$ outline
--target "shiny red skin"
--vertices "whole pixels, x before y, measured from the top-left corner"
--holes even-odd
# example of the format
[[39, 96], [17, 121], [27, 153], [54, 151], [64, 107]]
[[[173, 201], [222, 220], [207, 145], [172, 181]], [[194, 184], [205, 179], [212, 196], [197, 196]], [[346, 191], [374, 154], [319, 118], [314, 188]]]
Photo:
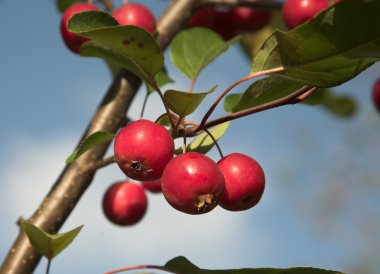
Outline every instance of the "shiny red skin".
[[236, 7], [231, 9], [231, 17], [234, 23], [236, 28], [241, 32], [247, 32], [256, 31], [260, 29], [266, 25], [270, 21], [271, 17], [271, 12], [266, 10], [262, 10], [254, 9], [247, 7]]
[[68, 28], [68, 22], [71, 17], [77, 13], [92, 10], [98, 10], [100, 9], [96, 6], [88, 3], [83, 2], [79, 2], [79, 3], [74, 4], [64, 11], [64, 12], [61, 19], [60, 28], [62, 37], [67, 47], [74, 53], [79, 54], [79, 49], [81, 45], [85, 42], [89, 40], [89, 39], [78, 35], [69, 31]]
[[231, 153], [218, 162], [218, 165], [225, 178], [225, 190], [222, 195], [220, 202], [220, 206], [227, 210], [236, 211], [246, 210], [256, 205], [260, 200], [263, 194], [265, 187], [265, 178], [264, 173], [260, 165], [252, 158], [246, 155], [238, 153]]
[[195, 27], [203, 27], [208, 28], [220, 34], [225, 41], [229, 40], [236, 36], [238, 33], [236, 28], [232, 21], [231, 14], [230, 10], [220, 10], [213, 6], [209, 6], [201, 9], [194, 14], [190, 20], [188, 24], [188, 28]]
[[286, 0], [283, 6], [282, 11], [282, 16], [285, 23], [290, 30], [301, 24], [307, 21], [313, 17], [318, 13], [329, 6], [329, 0]]
[[114, 144], [114, 151], [115, 159], [121, 170], [130, 178], [141, 181], [146, 181], [155, 180], [161, 178], [164, 169], [167, 163], [173, 158], [174, 150], [174, 142], [168, 130], [162, 126], [148, 120], [142, 119], [129, 124], [119, 131], [119, 132], [116, 136]]
[[135, 3], [126, 3], [121, 6], [112, 13], [112, 16], [117, 20], [120, 25], [132, 25], [143, 28], [151, 33], [155, 30], [156, 26], [156, 20], [152, 12], [145, 6], [141, 4]]
[[103, 211], [108, 220], [117, 225], [125, 226], [129, 225], [133, 225], [137, 223], [144, 217], [147, 207], [148, 201], [145, 193], [142, 187], [135, 183], [127, 181], [115, 183], [108, 188], [103, 198]]
[[152, 193], [162, 193], [161, 181], [159, 178], [158, 180], [148, 181], [141, 182], [142, 187], [146, 190]]
[[380, 79], [378, 79], [375, 83], [372, 90], [372, 99], [375, 106], [379, 113], [380, 113]]
[[[220, 198], [224, 190], [224, 177], [214, 161], [208, 157], [202, 154], [194, 152], [189, 152], [176, 157], [167, 164], [161, 179], [163, 193], [166, 199], [172, 207], [182, 212], [190, 214], [202, 214], [210, 211], [217, 206]], [[206, 198], [212, 198], [202, 206], [200, 202]]]

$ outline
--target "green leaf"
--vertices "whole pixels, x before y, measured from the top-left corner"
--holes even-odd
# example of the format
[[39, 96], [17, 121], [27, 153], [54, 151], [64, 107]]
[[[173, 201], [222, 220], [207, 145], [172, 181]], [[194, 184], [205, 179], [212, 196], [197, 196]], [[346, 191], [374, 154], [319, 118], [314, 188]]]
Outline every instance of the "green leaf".
[[164, 95], [164, 98], [170, 109], [175, 113], [181, 117], [185, 117], [195, 111], [196, 109], [207, 95], [213, 92], [217, 87], [217, 85], [213, 86], [208, 92], [200, 93], [192, 93], [174, 90], [167, 90]]
[[60, 12], [64, 12], [67, 8], [76, 3], [81, 2], [88, 2], [85, 0], [56, 0], [56, 4], [57, 8]]
[[74, 239], [80, 231], [82, 229], [83, 225], [76, 228], [68, 232], [61, 234], [57, 234], [53, 235], [45, 232], [40, 229], [32, 224], [26, 221], [21, 222], [22, 227], [30, 242], [37, 252], [46, 257], [50, 260], [57, 255], [67, 247]]
[[[172, 83], [175, 81], [171, 78], [170, 78], [168, 74], [163, 70], [161, 71], [155, 75], [154, 80], [155, 78], [156, 83], [160, 88], [166, 85], [167, 84]], [[149, 94], [153, 93], [155, 90], [151, 85], [147, 84], [147, 89]]]
[[114, 18], [107, 13], [100, 11], [86, 11], [75, 15], [70, 19], [68, 24], [69, 30], [92, 40], [83, 44], [80, 49], [81, 56], [94, 56], [103, 58], [132, 72], [145, 81], [151, 84], [153, 83], [153, 77], [163, 69], [164, 57], [162, 51], [151, 34], [141, 28], [134, 26], [120, 26]]
[[237, 41], [236, 39], [226, 42], [222, 38], [220, 35], [206, 28], [192, 28], [181, 32], [172, 40], [170, 51], [170, 57], [173, 63], [177, 68], [191, 79], [196, 78], [203, 69], [212, 61], [223, 53], [228, 50], [229, 46]]
[[99, 131], [92, 134], [82, 141], [78, 148], [65, 160], [67, 164], [71, 163], [81, 156], [84, 153], [94, 147], [102, 143], [107, 142], [113, 139], [115, 135], [111, 133], [103, 131]]
[[224, 101], [224, 108], [226, 112], [231, 113], [232, 113], [233, 108], [238, 104], [241, 99], [243, 95], [238, 93], [236, 94], [231, 94], [226, 97]]
[[[215, 144], [211, 137], [206, 133], [195, 138], [191, 143], [186, 146], [186, 152], [196, 152], [200, 153], [205, 154], [212, 149]], [[221, 124], [214, 127], [210, 132], [217, 142], [224, 134], [228, 128], [230, 124], [230, 122], [226, 122]], [[177, 155], [182, 153], [182, 148], [178, 148], [174, 151]]]
[[276, 31], [268, 38], [261, 49], [254, 58], [251, 72], [255, 73], [283, 67], [283, 75], [307, 85], [319, 87], [329, 87], [338, 85], [351, 79], [380, 59], [380, 15], [380, 1], [357, 0], [343, 1], [323, 11], [312, 20], [288, 32]]
[[193, 264], [188, 260], [184, 257], [180, 256], [173, 259], [169, 261], [165, 264], [165, 267], [173, 271], [183, 274], [344, 274], [341, 272], [321, 269], [309, 267], [298, 267], [285, 269], [265, 268], [255, 268], [257, 269], [249, 268], [240, 269], [218, 270], [210, 270], [202, 269]]
[[161, 117], [156, 123], [157, 123], [163, 126], [171, 126], [171, 124], [168, 116], [167, 114], [162, 116]]

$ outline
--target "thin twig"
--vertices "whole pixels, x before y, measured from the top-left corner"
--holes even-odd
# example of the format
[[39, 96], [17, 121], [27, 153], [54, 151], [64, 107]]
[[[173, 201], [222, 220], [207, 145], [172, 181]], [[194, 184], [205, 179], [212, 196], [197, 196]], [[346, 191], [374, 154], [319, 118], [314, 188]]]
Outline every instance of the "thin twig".
[[283, 68], [277, 68], [273, 69], [250, 74], [240, 79], [229, 86], [216, 100], [204, 116], [201, 122], [198, 126], [196, 130], [197, 131], [201, 129], [205, 124], [212, 113], [223, 98], [235, 87], [240, 84], [244, 82], [260, 76], [281, 71], [285, 69]]
[[140, 265], [138, 266], [133, 266], [121, 268], [108, 272], [104, 273], [107, 274], [113, 274], [128, 271], [134, 270], [149, 269], [155, 269], [163, 271], [170, 273], [176, 274], [180, 274], [182, 273], [171, 270], [166, 267], [162, 266], [150, 265]]
[[171, 112], [164, 98], [163, 93], [160, 88], [154, 80], [153, 78], [151, 83], [154, 89], [156, 90], [160, 97], [164, 106], [170, 122], [172, 128], [174, 129], [175, 127], [175, 122], [171, 116]]
[[288, 104], [293, 104], [298, 97], [315, 89], [315, 87], [304, 86], [300, 89], [286, 96], [276, 100], [244, 110], [229, 114], [229, 115], [216, 119], [204, 124], [201, 128], [196, 129], [196, 131], [204, 130], [206, 129], [223, 123], [229, 121], [236, 119], [265, 110], [277, 107]]

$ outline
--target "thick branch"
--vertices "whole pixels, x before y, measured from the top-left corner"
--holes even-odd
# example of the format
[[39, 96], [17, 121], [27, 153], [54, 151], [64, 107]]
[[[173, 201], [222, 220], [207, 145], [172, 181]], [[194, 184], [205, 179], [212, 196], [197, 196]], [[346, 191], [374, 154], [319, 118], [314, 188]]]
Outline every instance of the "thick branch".
[[[97, 147], [83, 155], [70, 165], [66, 166], [52, 188], [36, 211], [29, 220], [42, 229], [50, 233], [57, 233], [87, 188], [91, 183], [95, 174], [95, 170], [84, 171], [86, 167], [102, 159], [109, 145], [109, 143]], [[107, 131], [115, 133], [119, 129], [125, 118], [125, 114], [129, 107], [141, 82], [137, 77], [123, 70], [114, 78], [112, 85], [91, 120], [79, 143], [88, 135], [97, 131]], [[18, 237], [11, 248], [2, 265], [0, 271], [1, 274], [25, 274], [32, 273], [40, 260], [40, 256], [31, 246], [24, 233], [20, 230]], [[198, 1], [192, 0], [176, 0], [171, 3], [168, 8], [159, 21], [157, 29], [159, 33], [157, 40], [161, 47], [165, 48], [173, 37], [180, 29], [193, 12]]]

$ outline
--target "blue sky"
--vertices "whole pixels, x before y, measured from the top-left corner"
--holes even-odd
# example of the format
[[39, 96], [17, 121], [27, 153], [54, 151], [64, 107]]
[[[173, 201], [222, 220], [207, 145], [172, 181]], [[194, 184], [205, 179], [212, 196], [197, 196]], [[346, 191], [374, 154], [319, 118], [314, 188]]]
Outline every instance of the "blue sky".
[[[379, 117], [370, 100], [370, 92], [372, 85], [379, 75], [379, 66], [375, 65], [355, 79], [336, 88], [336, 92], [352, 94], [359, 104], [358, 114], [352, 119], [336, 118], [319, 107], [287, 106], [235, 121], [220, 142], [225, 154], [236, 152], [246, 153], [260, 162], [266, 174], [267, 185], [262, 201], [258, 206], [248, 211], [236, 213], [227, 212], [219, 208], [203, 216], [189, 216], [176, 211], [169, 206], [161, 195], [149, 195], [149, 207], [147, 215], [139, 225], [126, 228], [115, 227], [104, 218], [100, 206], [102, 195], [111, 183], [125, 178], [115, 165], [99, 171], [94, 181], [65, 225], [62, 231], [84, 224], [84, 229], [72, 245], [53, 262], [51, 273], [100, 273], [122, 266], [140, 264], [161, 264], [178, 255], [184, 255], [200, 267], [216, 269], [220, 268], [313, 266], [353, 272], [357, 263], [364, 263], [372, 267], [373, 272], [380, 268], [370, 253], [378, 254], [379, 232], [379, 169], [380, 152], [378, 137], [380, 132]], [[19, 216], [27, 217], [32, 214], [64, 166], [64, 161], [75, 146], [97, 105], [111, 81], [110, 74], [102, 61], [94, 58], [81, 58], [68, 51], [61, 40], [59, 29], [60, 16], [51, 0], [34, 1], [2, 0], [0, 4], [0, 23], [2, 36], [0, 40], [0, 203], [1, 233], [0, 258], [4, 257], [17, 234], [15, 223]], [[234, 47], [209, 67], [200, 78], [196, 90], [207, 89], [215, 84], [225, 87], [249, 72], [249, 64], [238, 48]], [[147, 118], [153, 119], [163, 112], [157, 95], [152, 95], [147, 106]], [[169, 72], [177, 82], [172, 87], [186, 90], [190, 82], [169, 64]], [[141, 1], [151, 7], [157, 17], [169, 1]], [[137, 118], [143, 97], [140, 91], [128, 115]], [[206, 101], [192, 118], [197, 120], [208, 106]], [[216, 160], [220, 159], [214, 149], [209, 155]], [[43, 261], [36, 273], [42, 273], [45, 266]], [[223, 110], [218, 108], [215, 117], [223, 114]]]

